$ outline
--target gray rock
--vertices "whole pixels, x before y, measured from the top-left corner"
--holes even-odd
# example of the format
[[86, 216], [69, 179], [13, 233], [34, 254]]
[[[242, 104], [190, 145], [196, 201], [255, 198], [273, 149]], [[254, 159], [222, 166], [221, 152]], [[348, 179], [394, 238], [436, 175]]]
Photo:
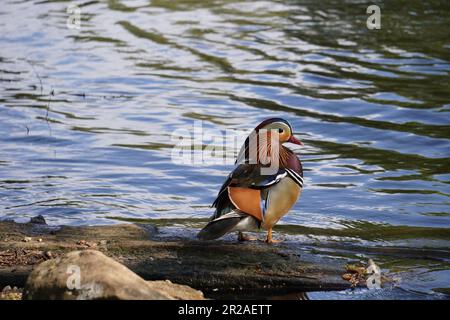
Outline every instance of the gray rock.
[[23, 299], [65, 299], [70, 300], [74, 299], [81, 300], [104, 299], [135, 300], [149, 300], [174, 299], [170, 295], [152, 288], [147, 283], [147, 282], [121, 264], [110, 258], [98, 251], [90, 250], [72, 251], [61, 257], [44, 262], [38, 265], [32, 272], [28, 278], [24, 290]]
[[37, 215], [39, 216], [32, 217], [29, 222], [29, 223], [36, 224], [41, 224], [45, 225], [47, 224], [45, 218], [41, 215]]

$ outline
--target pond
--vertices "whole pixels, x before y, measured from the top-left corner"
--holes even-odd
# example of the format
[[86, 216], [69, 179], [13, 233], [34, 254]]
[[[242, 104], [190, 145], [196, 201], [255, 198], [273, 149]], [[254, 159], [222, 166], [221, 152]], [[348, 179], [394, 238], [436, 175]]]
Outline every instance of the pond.
[[[118, 1], [19, 1], [5, 0], [0, 12], [0, 218], [22, 221], [42, 213], [50, 224], [109, 224], [131, 219], [175, 219], [179, 222], [208, 218], [212, 213], [210, 206], [233, 162], [216, 161], [184, 162], [174, 159], [175, 133], [192, 133], [198, 126], [216, 133], [233, 132], [241, 138], [261, 121], [270, 117], [281, 117], [289, 120], [304, 146], [295, 150], [302, 160], [305, 172], [305, 186], [301, 198], [276, 231], [289, 242], [297, 237], [313, 242], [350, 243], [362, 247], [406, 248], [414, 253], [426, 248], [434, 254], [380, 255], [375, 258], [386, 271], [407, 272], [407, 284], [400, 285], [404, 297], [440, 297], [450, 289], [450, 82], [450, 6], [444, 2], [400, 1], [381, 6], [381, 30], [369, 30], [366, 25], [368, 1], [194, 1]], [[349, 255], [354, 259], [366, 259], [368, 255], [344, 251], [332, 254]], [[200, 141], [197, 150], [213, 145], [214, 141]], [[232, 158], [237, 151], [237, 145], [226, 153]], [[349, 297], [336, 293], [330, 297]]]

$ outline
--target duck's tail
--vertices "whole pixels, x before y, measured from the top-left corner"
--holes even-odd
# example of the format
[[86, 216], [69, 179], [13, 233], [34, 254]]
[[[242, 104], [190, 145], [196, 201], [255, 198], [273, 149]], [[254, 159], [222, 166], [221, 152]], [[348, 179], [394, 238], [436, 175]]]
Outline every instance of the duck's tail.
[[236, 212], [232, 212], [223, 215], [211, 221], [198, 233], [197, 237], [202, 240], [211, 240], [216, 239], [221, 237], [227, 233], [233, 231], [238, 224], [244, 219], [248, 217], [248, 215], [242, 213]]

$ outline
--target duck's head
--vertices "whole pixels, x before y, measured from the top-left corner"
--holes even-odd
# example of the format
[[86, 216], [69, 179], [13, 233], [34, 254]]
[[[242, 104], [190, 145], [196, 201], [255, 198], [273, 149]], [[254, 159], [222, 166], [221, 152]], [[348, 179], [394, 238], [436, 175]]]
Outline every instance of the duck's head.
[[278, 132], [279, 141], [281, 145], [282, 144], [288, 142], [299, 145], [303, 145], [293, 134], [292, 126], [290, 124], [287, 120], [280, 118], [269, 118], [260, 123], [255, 129], [255, 133], [259, 134], [259, 131], [264, 130], [268, 132], [274, 130]]

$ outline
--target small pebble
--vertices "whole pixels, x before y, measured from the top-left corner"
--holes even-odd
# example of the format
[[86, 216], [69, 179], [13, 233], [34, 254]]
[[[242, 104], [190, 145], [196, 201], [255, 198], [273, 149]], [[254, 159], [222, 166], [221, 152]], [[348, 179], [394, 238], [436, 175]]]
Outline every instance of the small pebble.
[[22, 241], [24, 242], [28, 242], [32, 241], [32, 238], [30, 237], [24, 237]]
[[97, 247], [97, 243], [89, 242], [85, 240], [81, 240], [79, 241], [75, 244], [80, 245], [81, 245], [89, 247]]
[[39, 242], [40, 242], [44, 241], [40, 238], [36, 240]]
[[349, 281], [352, 279], [352, 274], [348, 273], [344, 274], [343, 273], [342, 277], [344, 280]]
[[7, 293], [11, 291], [12, 290], [11, 286], [7, 285], [9, 286], [5, 286], [2, 291], [3, 293]]

